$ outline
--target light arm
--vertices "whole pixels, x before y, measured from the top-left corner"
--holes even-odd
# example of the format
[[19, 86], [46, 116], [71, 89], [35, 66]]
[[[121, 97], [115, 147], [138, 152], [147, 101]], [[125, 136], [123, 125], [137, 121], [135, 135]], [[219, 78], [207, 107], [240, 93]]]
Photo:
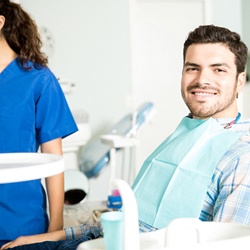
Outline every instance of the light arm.
[[[45, 179], [47, 192], [48, 196], [49, 205], [50, 221], [49, 225], [48, 232], [51, 232], [57, 230], [61, 230], [63, 227], [63, 216], [64, 194], [64, 175], [65, 174], [61, 173], [56, 175], [48, 177]], [[59, 138], [45, 143], [41, 145], [41, 152], [44, 153], [48, 153], [62, 155], [62, 140], [63, 139]]]

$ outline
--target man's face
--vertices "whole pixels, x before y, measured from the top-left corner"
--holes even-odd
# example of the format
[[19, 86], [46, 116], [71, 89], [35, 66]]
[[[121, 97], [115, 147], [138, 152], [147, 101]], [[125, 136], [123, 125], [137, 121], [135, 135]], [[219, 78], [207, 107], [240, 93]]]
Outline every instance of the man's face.
[[212, 44], [193, 44], [187, 49], [182, 76], [181, 89], [182, 96], [194, 118], [205, 119], [211, 117], [217, 118], [222, 117], [235, 117], [238, 111], [236, 98], [237, 94], [243, 87], [244, 83], [245, 73], [240, 73], [238, 77], [235, 62], [235, 56], [224, 44]]

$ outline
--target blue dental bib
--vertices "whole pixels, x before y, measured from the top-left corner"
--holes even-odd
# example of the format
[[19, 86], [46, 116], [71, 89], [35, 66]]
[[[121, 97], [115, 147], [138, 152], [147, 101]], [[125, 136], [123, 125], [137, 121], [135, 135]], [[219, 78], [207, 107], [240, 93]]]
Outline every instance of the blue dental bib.
[[138, 174], [132, 187], [138, 204], [139, 219], [144, 222], [157, 228], [161, 228], [166, 227], [174, 218], [189, 217], [198, 218], [213, 174], [220, 160], [232, 144], [241, 137], [241, 133], [224, 129], [217, 121], [212, 118], [205, 120], [192, 119], [184, 117], [174, 133], [167, 138], [146, 160], [142, 166]]

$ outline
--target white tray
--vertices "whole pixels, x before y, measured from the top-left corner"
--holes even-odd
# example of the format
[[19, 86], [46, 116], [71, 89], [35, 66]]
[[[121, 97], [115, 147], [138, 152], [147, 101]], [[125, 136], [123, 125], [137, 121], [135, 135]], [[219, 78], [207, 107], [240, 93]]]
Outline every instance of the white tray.
[[64, 158], [59, 155], [40, 153], [2, 153], [0, 156], [0, 183], [8, 183], [26, 181], [31, 180], [38, 179], [50, 176], [55, 175], [64, 171]]

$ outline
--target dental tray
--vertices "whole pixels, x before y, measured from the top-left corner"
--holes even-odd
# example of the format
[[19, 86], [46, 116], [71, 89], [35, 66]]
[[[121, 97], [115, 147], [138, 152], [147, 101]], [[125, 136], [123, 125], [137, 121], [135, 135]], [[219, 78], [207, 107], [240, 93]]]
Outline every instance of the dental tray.
[[59, 155], [40, 153], [0, 153], [0, 183], [8, 183], [26, 181], [31, 180], [38, 179], [50, 176], [55, 175], [64, 171], [64, 161], [63, 157]]

